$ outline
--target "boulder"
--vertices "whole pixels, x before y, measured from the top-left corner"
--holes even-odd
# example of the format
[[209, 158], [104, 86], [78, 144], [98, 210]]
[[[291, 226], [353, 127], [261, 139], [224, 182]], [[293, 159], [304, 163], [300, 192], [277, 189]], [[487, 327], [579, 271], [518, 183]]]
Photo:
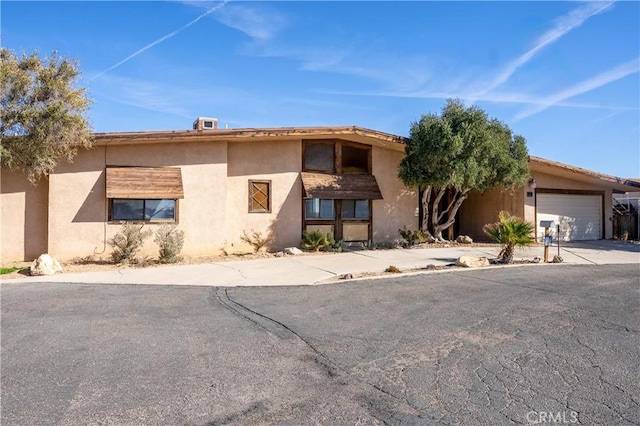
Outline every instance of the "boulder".
[[303, 254], [303, 251], [296, 247], [288, 247], [284, 249], [284, 253], [290, 255], [298, 255]]
[[470, 237], [465, 235], [461, 235], [457, 237], [456, 241], [461, 244], [471, 244], [473, 243], [473, 239]]
[[59, 262], [47, 254], [42, 254], [33, 262], [30, 268], [30, 275], [35, 276], [52, 275], [63, 270]]
[[489, 266], [489, 261], [487, 257], [462, 256], [460, 256], [456, 261], [456, 266], [469, 267], [478, 267]]

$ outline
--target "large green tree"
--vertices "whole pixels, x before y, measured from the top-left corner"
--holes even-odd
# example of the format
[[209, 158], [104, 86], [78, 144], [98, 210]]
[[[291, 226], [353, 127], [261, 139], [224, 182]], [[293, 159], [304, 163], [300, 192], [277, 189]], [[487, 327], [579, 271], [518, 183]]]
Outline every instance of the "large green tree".
[[0, 73], [1, 95], [0, 126], [0, 164], [13, 170], [24, 170], [29, 180], [34, 183], [41, 177], [50, 174], [62, 159], [71, 160], [77, 152], [78, 147], [91, 147], [92, 133], [90, 125], [84, 115], [90, 104], [84, 88], [77, 87], [77, 80], [80, 74], [77, 63], [73, 61], [59, 56], [55, 51], [50, 56], [42, 58], [36, 53], [17, 55], [3, 47], [0, 51]]
[[475, 106], [467, 107], [459, 100], [449, 99], [439, 115], [433, 114], [423, 115], [419, 121], [412, 123], [409, 139], [405, 148], [405, 156], [399, 167], [399, 176], [406, 186], [418, 188], [422, 195], [420, 204], [423, 218], [422, 229], [432, 238], [443, 241], [442, 232], [454, 224], [456, 213], [471, 191], [483, 192], [497, 188], [511, 188], [524, 185], [529, 177], [528, 156], [525, 138], [513, 134], [510, 128], [494, 118], [489, 118], [483, 110]]

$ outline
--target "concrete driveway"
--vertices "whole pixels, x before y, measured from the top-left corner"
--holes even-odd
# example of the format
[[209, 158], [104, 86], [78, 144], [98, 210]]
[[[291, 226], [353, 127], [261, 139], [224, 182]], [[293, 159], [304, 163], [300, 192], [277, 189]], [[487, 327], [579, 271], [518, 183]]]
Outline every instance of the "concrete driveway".
[[555, 424], [639, 425], [640, 326], [637, 265], [569, 265], [560, 267], [527, 267], [453, 272], [319, 286], [213, 288], [209, 287], [41, 283], [2, 285], [1, 339], [2, 391], [1, 421], [3, 425], [51, 424], [62, 425], [97, 424], [139, 425], [164, 424], [214, 425], [223, 424], [417, 424]]

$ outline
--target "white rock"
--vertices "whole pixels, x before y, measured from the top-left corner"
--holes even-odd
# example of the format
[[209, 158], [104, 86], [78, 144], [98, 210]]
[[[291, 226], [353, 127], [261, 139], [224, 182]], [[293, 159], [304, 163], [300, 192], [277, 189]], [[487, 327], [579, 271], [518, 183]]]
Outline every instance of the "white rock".
[[487, 257], [462, 256], [457, 259], [456, 264], [457, 266], [468, 267], [478, 267], [489, 266], [489, 261]]
[[34, 261], [30, 268], [30, 274], [33, 276], [52, 275], [63, 270], [58, 261], [53, 258], [47, 254], [42, 254]]
[[459, 235], [456, 240], [458, 243], [465, 244], [471, 244], [473, 243], [473, 239], [471, 237], [464, 235]]
[[296, 247], [289, 247], [284, 249], [284, 253], [290, 255], [298, 255], [303, 254], [303, 251]]

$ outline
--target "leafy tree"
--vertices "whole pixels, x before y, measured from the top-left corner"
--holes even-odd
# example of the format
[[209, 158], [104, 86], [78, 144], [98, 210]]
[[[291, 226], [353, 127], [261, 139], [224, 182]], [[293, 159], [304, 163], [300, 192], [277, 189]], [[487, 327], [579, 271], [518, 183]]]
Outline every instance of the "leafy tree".
[[405, 156], [399, 167], [399, 176], [406, 186], [418, 188], [423, 193], [420, 205], [423, 215], [422, 229], [429, 237], [443, 241], [442, 232], [454, 224], [456, 213], [471, 191], [483, 192], [497, 188], [510, 188], [524, 185], [529, 177], [528, 156], [525, 138], [514, 134], [508, 127], [494, 118], [489, 119], [484, 111], [475, 106], [465, 107], [461, 101], [449, 99], [439, 115], [433, 114], [423, 115], [419, 121], [412, 123], [409, 139], [405, 148]]
[[519, 217], [512, 216], [507, 212], [503, 211], [499, 213], [499, 218], [498, 222], [485, 225], [483, 229], [486, 234], [503, 246], [503, 247], [498, 257], [502, 263], [512, 263], [513, 259], [514, 251], [516, 247], [525, 247], [533, 244], [534, 240], [533, 235], [534, 229], [534, 225]]
[[75, 62], [58, 56], [56, 52], [45, 58], [41, 58], [35, 53], [23, 54], [19, 57], [6, 48], [0, 48], [0, 59], [1, 110], [0, 115], [0, 164], [13, 170], [24, 170], [32, 183], [52, 172], [61, 159], [71, 160], [77, 152], [78, 147], [90, 147], [92, 140], [91, 128], [87, 120], [83, 115], [90, 105], [85, 89], [75, 87], [80, 72]]

